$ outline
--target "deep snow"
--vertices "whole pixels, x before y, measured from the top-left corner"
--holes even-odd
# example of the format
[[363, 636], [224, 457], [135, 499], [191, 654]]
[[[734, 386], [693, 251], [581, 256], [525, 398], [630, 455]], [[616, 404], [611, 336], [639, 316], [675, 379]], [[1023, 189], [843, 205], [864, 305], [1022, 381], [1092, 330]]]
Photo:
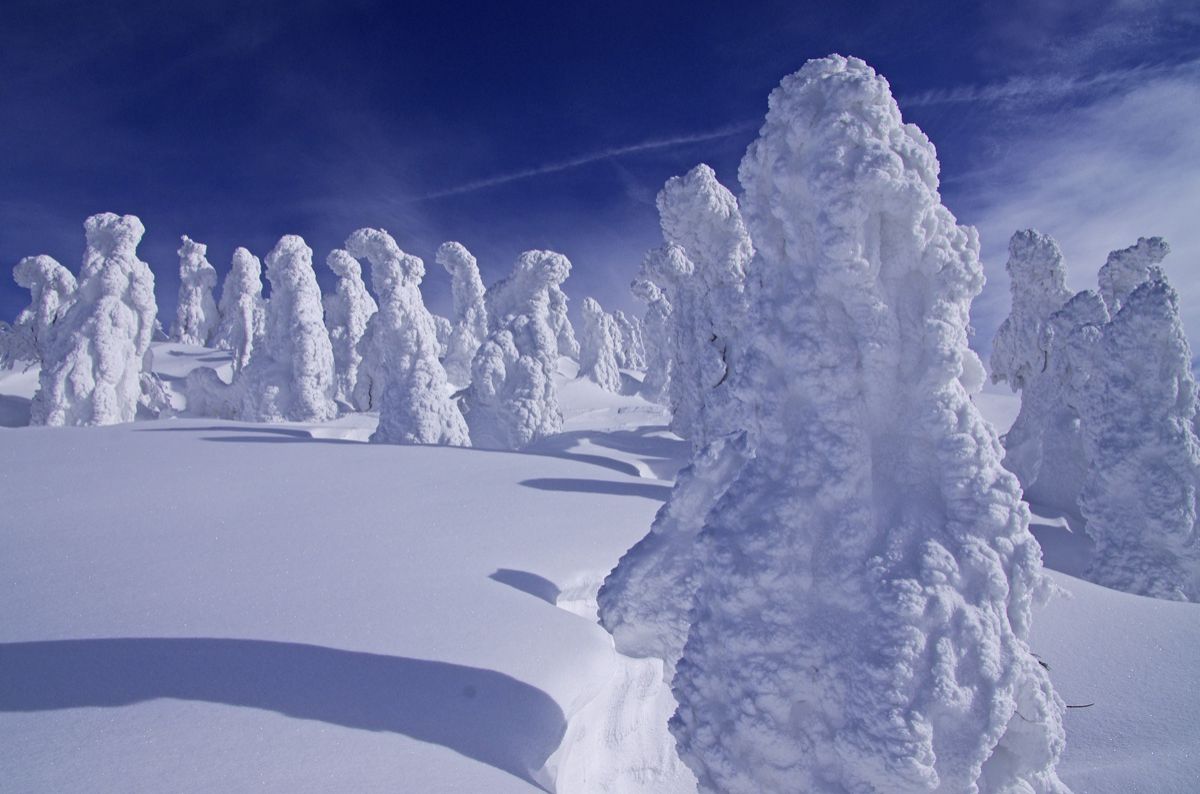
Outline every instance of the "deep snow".
[[[624, 551], [644, 535], [689, 447], [666, 431], [663, 410], [634, 396], [607, 393], [575, 375], [573, 364], [562, 358], [558, 381], [564, 431], [520, 453], [442, 447], [367, 445], [374, 417], [356, 414], [323, 424], [258, 424], [183, 418], [92, 428], [0, 428], [0, 761], [0, 791], [372, 791], [471, 792], [688, 791], [690, 775], [675, 758], [664, 721], [673, 709], [655, 661], [620, 658], [594, 619], [594, 589]], [[1072, 594], [1035, 611], [1032, 644], [1068, 705], [1065, 721], [1067, 744], [1059, 775], [1077, 792], [1190, 792], [1200, 778], [1199, 608], [1115, 592], [1074, 578], [1086, 564], [1090, 542], [1036, 505], [1034, 525], [1055, 582]], [[218, 366], [228, 379], [228, 354], [175, 344], [155, 344], [154, 368], [172, 388], [196, 365]], [[21, 424], [38, 374], [0, 372], [0, 425]], [[976, 401], [1002, 432], [1013, 419], [1017, 399], [989, 388]]]

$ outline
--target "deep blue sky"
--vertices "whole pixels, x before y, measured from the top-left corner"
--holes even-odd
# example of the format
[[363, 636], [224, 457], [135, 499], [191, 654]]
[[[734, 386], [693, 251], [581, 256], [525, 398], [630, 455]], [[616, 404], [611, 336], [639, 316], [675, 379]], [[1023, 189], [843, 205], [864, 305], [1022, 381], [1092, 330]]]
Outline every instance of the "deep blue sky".
[[[505, 274], [521, 249], [551, 246], [576, 264], [567, 293], [629, 307], [626, 286], [644, 250], [659, 243], [653, 196], [667, 178], [705, 160], [736, 193], [736, 165], [765, 111], [767, 94], [785, 74], [830, 51], [862, 56], [889, 79], [907, 119], [920, 125], [939, 147], [947, 205], [984, 231], [989, 278], [1001, 277], [1007, 224], [1035, 207], [1054, 232], [1081, 237], [1081, 280], [1102, 262], [1102, 251], [1134, 240], [1080, 232], [1080, 217], [1060, 212], [1091, 192], [1076, 175], [1129, 150], [1129, 173], [1146, 174], [1148, 160], [1169, 179], [1196, 163], [1195, 125], [1175, 107], [1196, 97], [1200, 19], [1187, 3], [1126, 2], [908, 3], [387, 3], [383, 2], [95, 3], [8, 0], [0, 8], [0, 265], [5, 272], [24, 255], [47, 252], [75, 271], [83, 249], [82, 220], [99, 210], [140, 215], [148, 230], [140, 253], [155, 269], [162, 320], [169, 325], [175, 302], [178, 235], [209, 243], [209, 258], [223, 276], [237, 244], [263, 256], [283, 233], [299, 233], [313, 246], [323, 284], [330, 283], [323, 257], [358, 226], [382, 226], [429, 265], [425, 291], [431, 308], [448, 311], [446, 275], [431, 259], [438, 242], [457, 238], [478, 255], [487, 283]], [[1085, 217], [1101, 231], [1112, 228], [1103, 212], [1126, 218], [1132, 205], [1156, 206], [1184, 190], [1193, 209], [1200, 199], [1195, 179], [1183, 185], [1144, 184]], [[1049, 189], [1041, 174], [1099, 134], [1087, 160]], [[28, 297], [1, 274], [0, 317], [11, 318]], [[1169, 108], [1139, 131], [1128, 131], [1130, 104]], [[1132, 141], [1148, 129], [1172, 141]], [[987, 304], [1005, 309], [1003, 288]], [[1143, 94], [1155, 86], [1167, 101]]]

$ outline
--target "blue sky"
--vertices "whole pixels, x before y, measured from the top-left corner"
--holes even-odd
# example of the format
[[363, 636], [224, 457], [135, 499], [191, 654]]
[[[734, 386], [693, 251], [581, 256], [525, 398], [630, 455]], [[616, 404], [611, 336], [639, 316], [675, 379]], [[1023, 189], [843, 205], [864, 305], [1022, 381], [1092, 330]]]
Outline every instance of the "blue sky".
[[[1074, 288], [1090, 286], [1106, 252], [1153, 233], [1168, 237], [1175, 250], [1166, 268], [1191, 306], [1200, 306], [1200, 62], [1200, 6], [1183, 2], [847, 3], [378, 3], [365, 1], [260, 3], [94, 3], [8, 0], [0, 9], [0, 267], [6, 270], [27, 254], [48, 253], [77, 271], [85, 216], [101, 211], [139, 214], [148, 230], [140, 253], [155, 269], [161, 315], [168, 325], [175, 303], [178, 236], [209, 243], [209, 258], [223, 276], [238, 244], [264, 256], [281, 234], [298, 232], [313, 246], [323, 284], [331, 283], [323, 258], [358, 226], [382, 226], [430, 265], [424, 289], [432, 309], [448, 312], [448, 279], [431, 257], [440, 241], [457, 238], [478, 255], [487, 283], [505, 274], [521, 249], [550, 246], [575, 262], [567, 293], [629, 308], [627, 284], [645, 250], [660, 243], [653, 197], [667, 178], [707, 161], [736, 193], [736, 166], [765, 111], [768, 91], [806, 60], [833, 52], [862, 56], [889, 79], [906, 117], [931, 135], [942, 162], [944, 200], [962, 221], [980, 226], [989, 285], [975, 311], [982, 348], [1008, 307], [1003, 267], [1008, 234], [1030, 224], [1061, 238]], [[28, 296], [0, 276], [0, 317], [13, 317]], [[1193, 339], [1200, 331], [1200, 313], [1187, 312]]]

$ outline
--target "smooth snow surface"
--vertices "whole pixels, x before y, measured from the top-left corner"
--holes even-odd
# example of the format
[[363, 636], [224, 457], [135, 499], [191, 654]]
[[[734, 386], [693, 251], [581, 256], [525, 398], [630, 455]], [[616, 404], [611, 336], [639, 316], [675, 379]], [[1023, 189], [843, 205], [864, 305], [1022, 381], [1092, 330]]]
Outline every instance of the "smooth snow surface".
[[[365, 445], [375, 421], [365, 414], [321, 424], [261, 425], [206, 419], [140, 422], [102, 429], [0, 429], [4, 513], [0, 524], [0, 741], [0, 791], [45, 791], [459, 792], [693, 792], [695, 785], [677, 759], [664, 721], [675, 708], [656, 662], [615, 656], [609, 636], [594, 624], [595, 586], [626, 549], [645, 533], [689, 447], [666, 431], [663, 411], [636, 397], [613, 395], [574, 377], [574, 362], [558, 360], [563, 431], [522, 454], [433, 447]], [[1055, 582], [1073, 593], [1035, 611], [1031, 643], [1067, 704], [1095, 706], [1066, 712], [1067, 748], [1057, 769], [1075, 792], [1186, 794], [1200, 777], [1199, 608], [1120, 593], [1054, 572]], [[173, 388], [197, 365], [230, 375], [229, 355], [202, 348], [155, 343], [154, 372]], [[1070, 573], [1086, 565], [1088, 540], [1053, 518], [1034, 519], [1050, 567]], [[37, 368], [0, 371], [0, 418], [25, 411], [37, 385]], [[1002, 432], [1015, 414], [1017, 397], [988, 391], [975, 399]]]

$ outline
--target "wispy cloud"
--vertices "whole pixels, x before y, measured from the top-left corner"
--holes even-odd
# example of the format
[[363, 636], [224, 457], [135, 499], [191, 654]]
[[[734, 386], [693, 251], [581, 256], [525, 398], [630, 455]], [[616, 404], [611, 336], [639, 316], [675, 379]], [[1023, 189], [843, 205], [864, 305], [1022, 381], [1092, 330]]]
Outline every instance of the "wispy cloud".
[[1015, 76], [1001, 82], [934, 89], [903, 97], [899, 100], [901, 107], [913, 107], [969, 103], [992, 104], [1011, 102], [1030, 102], [1039, 103], [1054, 102], [1070, 96], [1084, 97], [1100, 93], [1112, 93], [1152, 80], [1195, 71], [1200, 65], [1200, 61], [1190, 61], [1180, 64], [1141, 65], [1129, 68], [1084, 75], [1069, 75], [1058, 73], [1045, 73], [1035, 76], [1023, 75]]
[[649, 140], [617, 147], [608, 147], [571, 158], [471, 181], [424, 194], [417, 200], [427, 200], [468, 193], [498, 186], [517, 181], [570, 170], [608, 159], [627, 155], [671, 148], [727, 138], [754, 129], [760, 122], [756, 119], [704, 132]]

